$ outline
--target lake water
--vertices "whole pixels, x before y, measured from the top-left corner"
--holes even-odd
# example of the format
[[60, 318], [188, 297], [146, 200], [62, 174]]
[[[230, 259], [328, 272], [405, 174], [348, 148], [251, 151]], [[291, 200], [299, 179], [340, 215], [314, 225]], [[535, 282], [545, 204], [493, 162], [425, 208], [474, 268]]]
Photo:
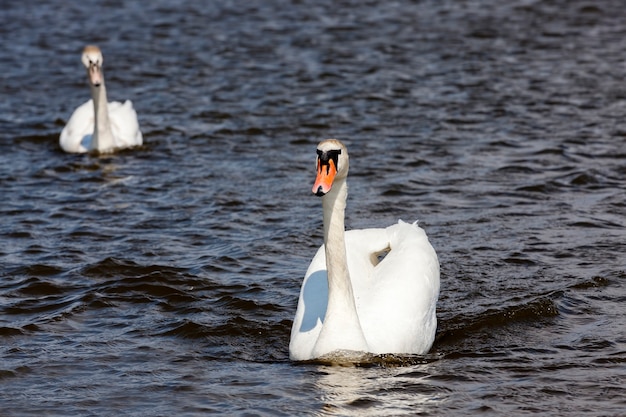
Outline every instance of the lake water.
[[[166, 1], [134, 2], [85, 0], [75, 3], [24, 0], [3, 3], [0, 24], [3, 46], [0, 50], [0, 216], [0, 415], [83, 416], [309, 415], [372, 416], [544, 415], [619, 416], [626, 411], [626, 11], [621, 1], [492, 0], [442, 1]], [[420, 222], [438, 253], [442, 271], [437, 337], [431, 352], [424, 357], [379, 358], [355, 368], [289, 362], [289, 335], [302, 277], [322, 238], [321, 200], [311, 194], [317, 141], [329, 137], [342, 138], [351, 152], [350, 190], [346, 222], [348, 229], [387, 226], [401, 219]], [[109, 100], [134, 100], [146, 145], [110, 156], [68, 155], [59, 150], [58, 135], [73, 110], [90, 97], [80, 53], [88, 42], [102, 47]]]

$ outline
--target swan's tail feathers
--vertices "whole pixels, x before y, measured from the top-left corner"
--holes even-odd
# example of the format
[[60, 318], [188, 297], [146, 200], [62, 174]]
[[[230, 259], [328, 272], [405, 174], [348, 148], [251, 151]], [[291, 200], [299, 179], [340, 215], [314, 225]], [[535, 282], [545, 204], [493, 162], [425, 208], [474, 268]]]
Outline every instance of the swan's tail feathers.
[[[411, 222], [410, 225], [414, 226], [418, 226], [419, 228], [419, 220], [415, 220], [412, 224]], [[410, 224], [400, 219], [398, 220], [398, 224]]]
[[419, 226], [417, 221], [410, 223], [405, 222], [399, 219], [398, 223], [387, 228], [389, 242], [392, 249], [397, 247], [404, 242], [410, 242], [408, 241], [427, 239], [425, 231]]

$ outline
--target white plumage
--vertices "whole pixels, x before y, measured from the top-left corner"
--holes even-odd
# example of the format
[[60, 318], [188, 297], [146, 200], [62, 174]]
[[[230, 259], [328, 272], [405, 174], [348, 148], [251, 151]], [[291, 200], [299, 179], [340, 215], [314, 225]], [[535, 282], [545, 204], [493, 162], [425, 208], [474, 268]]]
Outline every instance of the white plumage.
[[77, 108], [68, 121], [61, 133], [59, 141], [61, 148], [66, 152], [75, 153], [94, 152], [107, 153], [119, 149], [143, 145], [143, 137], [140, 130], [136, 112], [131, 101], [119, 102], [108, 102], [102, 69], [103, 58], [100, 48], [90, 45], [83, 50], [82, 61], [87, 70], [92, 98]]
[[[436, 304], [439, 292], [439, 265], [437, 256], [424, 231], [418, 225], [401, 222], [386, 228], [355, 230], [344, 232], [344, 214], [347, 191], [348, 156], [346, 147], [338, 140], [326, 140], [318, 145], [318, 176], [312, 192], [322, 196], [324, 217], [324, 244], [314, 257], [305, 275], [293, 324], [289, 349], [291, 360], [306, 360], [329, 357], [336, 353], [360, 356], [364, 353], [426, 354], [432, 346], [436, 329]], [[387, 254], [379, 263], [379, 255]]]

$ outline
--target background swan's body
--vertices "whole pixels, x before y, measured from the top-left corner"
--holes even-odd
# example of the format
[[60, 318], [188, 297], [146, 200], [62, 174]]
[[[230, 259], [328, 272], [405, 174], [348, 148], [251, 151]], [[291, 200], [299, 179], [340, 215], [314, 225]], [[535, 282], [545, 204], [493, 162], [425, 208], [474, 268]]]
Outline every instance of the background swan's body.
[[88, 45], [83, 52], [82, 61], [87, 70], [90, 84], [92, 98], [77, 108], [68, 121], [61, 133], [59, 141], [61, 147], [65, 152], [76, 153], [81, 153], [94, 151], [104, 153], [128, 147], [139, 146], [143, 143], [143, 137], [140, 130], [136, 112], [130, 100], [123, 102], [108, 102], [102, 69], [103, 57], [98, 47]]
[[[439, 265], [437, 256], [424, 231], [416, 225], [401, 222], [386, 228], [343, 231], [343, 218], [347, 188], [345, 182], [348, 165], [347, 151], [340, 141], [323, 141], [318, 148], [318, 153], [341, 148], [339, 155], [331, 156], [328, 162], [331, 174], [334, 168], [337, 172], [332, 184], [315, 183], [314, 192], [323, 194], [325, 237], [325, 243], [318, 251], [306, 272], [291, 333], [290, 356], [291, 360], [309, 360], [331, 355], [335, 352], [417, 354], [427, 353], [433, 343], [436, 329], [436, 306], [439, 290]], [[328, 169], [318, 161], [318, 175]], [[378, 261], [380, 253], [387, 253], [382, 261]]]
[[[92, 141], [95, 124], [95, 117], [93, 99], [90, 99], [74, 111], [67, 124], [62, 131], [60, 138], [60, 145], [65, 152], [74, 153], [84, 153], [93, 150], [97, 150], [92, 148]], [[111, 129], [114, 140], [114, 149], [119, 149], [142, 145], [142, 135], [137, 120], [137, 116], [131, 101], [128, 100], [123, 103], [117, 102], [108, 102], [108, 110]], [[99, 152], [106, 152], [102, 148]]]

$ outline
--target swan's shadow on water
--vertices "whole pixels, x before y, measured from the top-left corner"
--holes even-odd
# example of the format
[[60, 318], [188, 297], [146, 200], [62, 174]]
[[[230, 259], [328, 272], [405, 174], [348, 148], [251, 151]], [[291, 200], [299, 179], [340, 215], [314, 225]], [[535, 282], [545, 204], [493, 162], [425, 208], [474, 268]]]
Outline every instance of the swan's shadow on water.
[[327, 307], [328, 293], [327, 272], [324, 270], [319, 270], [310, 275], [304, 286], [302, 294], [304, 305], [304, 312], [302, 322], [299, 331], [306, 332], [311, 330], [316, 327], [318, 321], [323, 323]]

